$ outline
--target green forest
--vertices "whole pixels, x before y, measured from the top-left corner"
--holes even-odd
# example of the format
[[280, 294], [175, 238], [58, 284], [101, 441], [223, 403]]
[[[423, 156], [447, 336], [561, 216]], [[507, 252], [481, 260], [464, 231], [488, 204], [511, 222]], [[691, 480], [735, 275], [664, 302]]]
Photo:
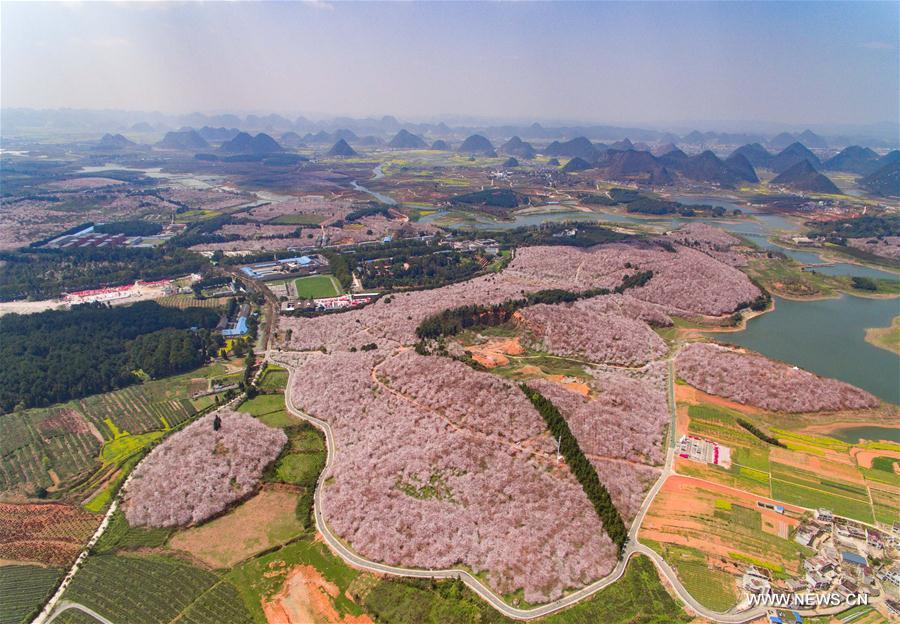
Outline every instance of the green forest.
[[50, 311], [29, 315], [12, 314], [0, 317], [0, 356], [4, 364], [0, 371], [0, 410], [9, 411], [17, 408], [43, 406], [121, 388], [140, 381], [139, 370], [154, 378], [186, 371], [201, 365], [221, 339], [208, 331], [218, 323], [218, 314], [210, 309], [195, 308], [179, 309], [163, 307], [153, 302], [140, 302], [130, 306], [109, 307], [99, 303], [74, 306], [70, 311]]

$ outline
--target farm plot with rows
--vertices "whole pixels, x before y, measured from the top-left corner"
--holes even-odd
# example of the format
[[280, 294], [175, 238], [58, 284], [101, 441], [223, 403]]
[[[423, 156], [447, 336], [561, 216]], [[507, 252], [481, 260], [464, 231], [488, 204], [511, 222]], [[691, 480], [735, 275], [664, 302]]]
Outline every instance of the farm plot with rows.
[[162, 306], [183, 309], [191, 307], [196, 307], [214, 309], [224, 309], [227, 305], [229, 297], [211, 297], [200, 299], [196, 298], [193, 294], [177, 294], [159, 298], [154, 301]]
[[225, 373], [225, 367], [218, 363], [186, 374], [154, 381], [52, 407], [27, 410], [2, 415], [0, 424], [0, 492], [19, 490], [31, 494], [38, 488], [66, 487], [95, 468], [110, 464], [109, 457], [98, 459], [102, 445], [115, 443], [118, 453], [125, 446], [134, 446], [139, 434], [166, 431], [192, 418], [212, 397], [197, 400], [191, 399], [193, 392], [207, 389], [209, 376]]
[[[172, 621], [182, 615], [190, 617], [190, 621], [201, 623], [227, 622], [237, 624], [249, 624], [252, 620], [234, 588], [215, 574], [187, 564], [176, 559], [162, 556], [98, 555], [88, 558], [64, 595], [65, 599], [81, 603], [114, 622], [127, 622], [131, 624], [155, 624]], [[212, 600], [207, 597], [212, 591], [221, 600]]]
[[99, 520], [94, 516], [72, 505], [55, 503], [17, 504], [0, 503], [0, 560], [20, 561], [62, 566], [72, 562], [98, 526]]
[[25, 565], [5, 565], [0, 567], [0, 624], [24, 624], [30, 621], [38, 612], [64, 574], [64, 570], [60, 568]]
[[54, 478], [64, 481], [80, 473], [91, 466], [102, 442], [102, 437], [80, 412], [68, 406], [30, 410], [0, 416], [0, 492], [22, 489], [30, 493], [40, 487], [49, 488], [54, 486]]

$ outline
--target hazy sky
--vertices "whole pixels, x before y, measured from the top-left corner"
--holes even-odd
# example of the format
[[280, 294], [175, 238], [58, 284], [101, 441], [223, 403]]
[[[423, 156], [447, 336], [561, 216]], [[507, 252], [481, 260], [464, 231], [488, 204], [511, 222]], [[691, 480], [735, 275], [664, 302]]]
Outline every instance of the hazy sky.
[[899, 3], [583, 3], [551, 2], [432, 3], [330, 2], [262, 3], [1, 3], [0, 8], [0, 104], [4, 107], [105, 108], [170, 111], [271, 112], [362, 116], [392, 114], [402, 118], [435, 118], [450, 114], [517, 119], [565, 119], [615, 123], [705, 120], [748, 120], [796, 123], [862, 123], [900, 119]]

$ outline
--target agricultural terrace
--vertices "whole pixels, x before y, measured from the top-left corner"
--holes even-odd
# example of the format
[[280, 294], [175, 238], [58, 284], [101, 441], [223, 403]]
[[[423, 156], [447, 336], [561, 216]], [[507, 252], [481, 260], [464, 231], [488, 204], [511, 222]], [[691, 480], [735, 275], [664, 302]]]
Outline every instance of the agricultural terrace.
[[586, 249], [570, 247], [521, 247], [509, 266], [502, 272], [431, 290], [399, 293], [358, 310], [310, 319], [282, 318], [278, 328], [286, 346], [291, 349], [314, 350], [323, 347], [328, 351], [345, 350], [373, 342], [382, 346], [415, 343], [415, 329], [423, 319], [453, 306], [492, 304], [519, 298], [525, 293], [558, 288], [575, 291], [602, 287], [612, 289], [620, 284], [623, 276], [642, 271], [653, 271], [653, 276], [645, 285], [628, 290], [629, 297], [661, 306], [661, 311], [689, 316], [730, 314], [741, 305], [754, 299], [761, 293], [744, 274], [700, 251], [666, 242], [658, 244], [646, 241], [600, 245]]
[[296, 279], [294, 283], [297, 293], [297, 297], [301, 299], [311, 299], [333, 297], [343, 294], [341, 287], [337, 280], [332, 275], [315, 275]]
[[[868, 458], [900, 454], [900, 445], [889, 443], [864, 443], [852, 445], [830, 437], [789, 430], [779, 421], [777, 415], [759, 411], [751, 413], [699, 401], [704, 399], [680, 386], [678, 390], [678, 435], [686, 433], [715, 441], [732, 448], [732, 463], [730, 468], [702, 464], [678, 458], [675, 465], [678, 473], [720, 484], [748, 493], [811, 509], [825, 507], [840, 515], [869, 523], [880, 522], [889, 523], [896, 519], [896, 503], [900, 498], [900, 476], [885, 470], [865, 466]], [[739, 421], [750, 424], [779, 442], [780, 446], [768, 443], [740, 425]], [[807, 423], [795, 416], [794, 429], [801, 428]]]
[[678, 375], [692, 385], [708, 393], [724, 397], [748, 405], [768, 410], [797, 413], [872, 408], [880, 403], [874, 396], [849, 384], [832, 379], [822, 378], [796, 367], [770, 360], [760, 355], [713, 344], [694, 343], [686, 346], [679, 353], [676, 361]]
[[814, 552], [794, 542], [790, 531], [799, 524], [798, 516], [780, 514], [757, 506], [758, 501], [773, 501], [729, 488], [680, 476], [673, 476], [668, 479], [650, 507], [639, 534], [639, 540], [654, 549], [676, 569], [680, 579], [693, 596], [706, 606], [717, 611], [724, 611], [734, 606], [738, 599], [735, 576], [740, 576], [748, 564], [768, 569], [778, 578], [783, 578], [785, 571], [797, 575], [802, 558], [811, 556]]
[[[87, 495], [124, 462], [167, 431], [189, 420], [199, 411], [212, 405], [216, 399], [214, 395], [191, 398], [210, 389], [210, 378], [227, 375], [230, 368], [240, 369], [232, 365], [214, 364], [186, 374], [141, 384], [52, 407], [13, 412], [0, 418], [0, 492], [21, 491], [31, 492], [40, 487], [53, 491], [73, 487], [78, 495]], [[101, 470], [90, 479], [85, 478], [93, 470]]]
[[97, 517], [75, 506], [57, 503], [13, 504], [0, 503], [0, 560], [25, 562], [56, 566], [64, 566], [72, 563], [99, 523]]
[[277, 457], [288, 438], [282, 431], [269, 427], [247, 414], [232, 412], [223, 408], [201, 418], [170, 437], [154, 449], [135, 471], [124, 504], [126, 518], [131, 526], [169, 527], [197, 523], [221, 511], [234, 502], [248, 495], [255, 489], [266, 467]]
[[515, 386], [487, 373], [479, 373], [462, 364], [443, 358], [418, 356], [408, 351], [381, 361], [375, 352], [307, 356], [298, 366], [291, 391], [293, 404], [332, 424], [337, 452], [325, 480], [322, 510], [330, 526], [364, 556], [387, 563], [427, 568], [443, 568], [463, 563], [505, 594], [520, 592], [526, 601], [534, 602], [557, 598], [566, 588], [580, 586], [608, 574], [616, 562], [616, 551], [578, 484], [564, 465], [557, 465], [554, 446], [538, 413]]

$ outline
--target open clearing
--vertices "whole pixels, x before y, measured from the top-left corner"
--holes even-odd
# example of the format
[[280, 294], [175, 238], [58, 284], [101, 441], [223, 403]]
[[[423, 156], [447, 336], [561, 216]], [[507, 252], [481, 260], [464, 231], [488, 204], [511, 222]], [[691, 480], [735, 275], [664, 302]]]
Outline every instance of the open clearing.
[[173, 549], [186, 551], [201, 561], [214, 568], [226, 568], [231, 567], [252, 555], [288, 541], [302, 532], [303, 528], [297, 520], [294, 512], [298, 496], [294, 492], [279, 490], [264, 490], [225, 515], [200, 526], [182, 531], [172, 537], [169, 544]]
[[298, 298], [305, 299], [309, 299], [333, 297], [342, 294], [342, 290], [335, 278], [329, 275], [315, 275], [307, 277], [298, 278], [295, 283]]

